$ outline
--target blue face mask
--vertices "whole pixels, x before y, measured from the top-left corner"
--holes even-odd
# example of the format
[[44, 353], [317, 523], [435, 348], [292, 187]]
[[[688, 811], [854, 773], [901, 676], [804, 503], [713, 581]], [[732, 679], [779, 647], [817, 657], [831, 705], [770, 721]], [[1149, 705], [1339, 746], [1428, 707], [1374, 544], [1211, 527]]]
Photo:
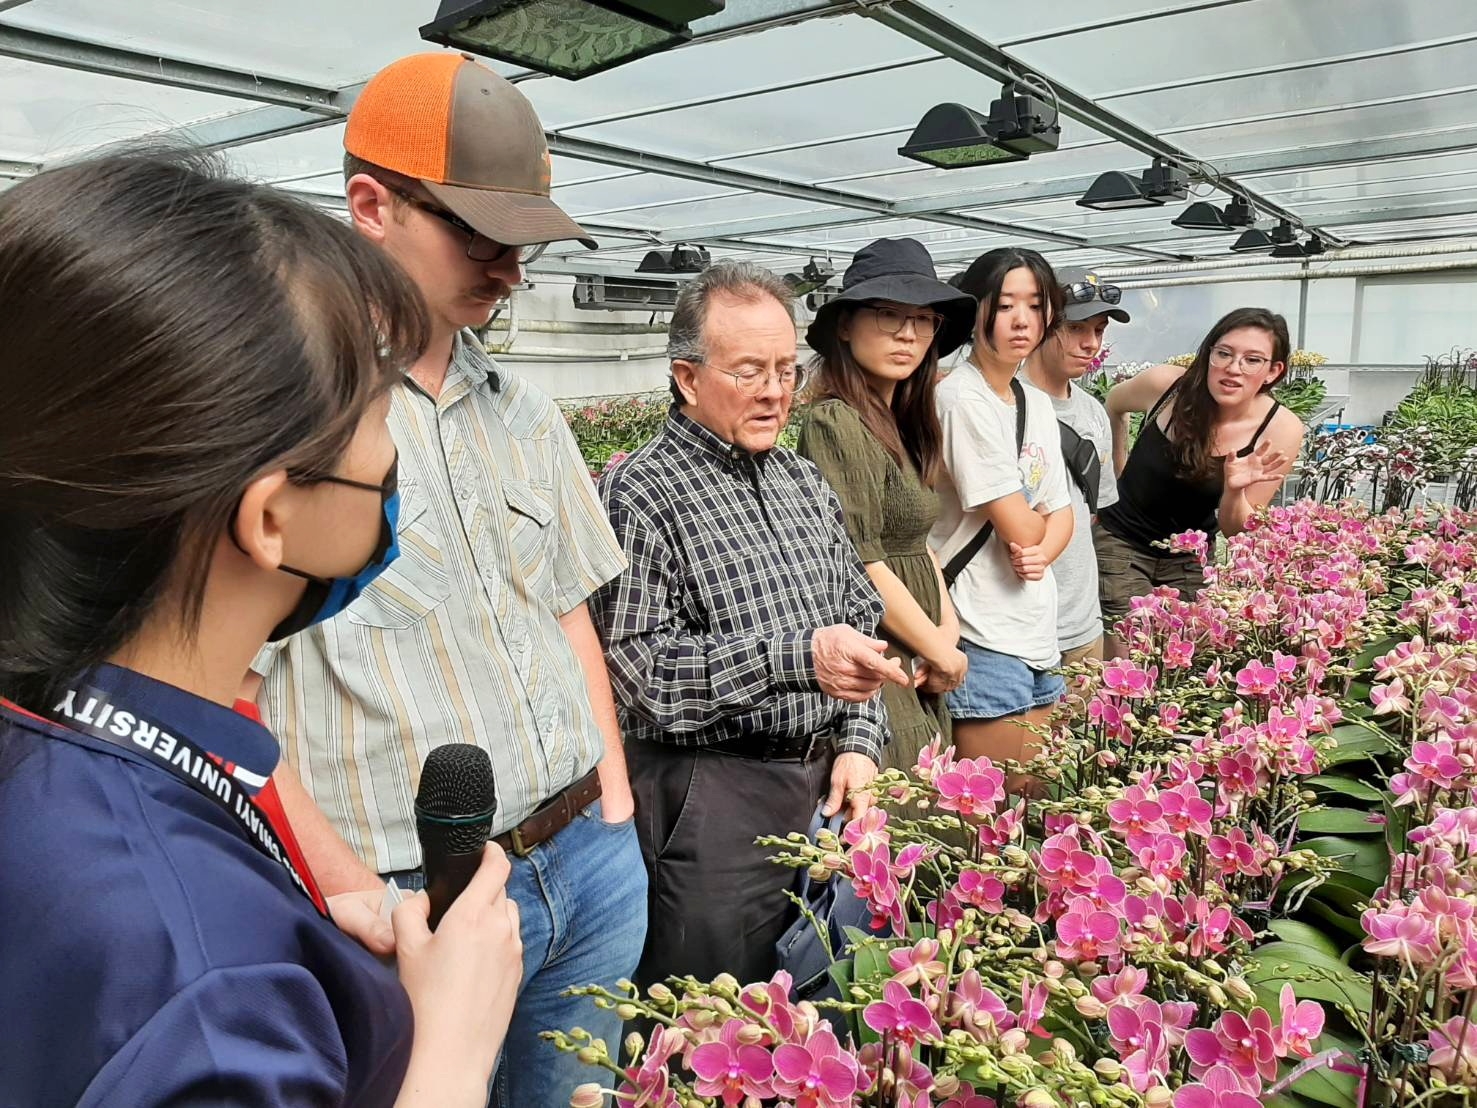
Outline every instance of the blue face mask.
[[398, 457], [391, 467], [383, 484], [377, 485], [329, 476], [317, 480], [380, 493], [383, 506], [380, 539], [368, 563], [353, 577], [322, 578], [285, 565], [278, 566], [282, 571], [304, 579], [309, 583], [297, 605], [272, 631], [268, 641], [280, 641], [313, 625], [330, 619], [345, 610], [399, 555], [397, 528], [400, 499], [397, 480]]

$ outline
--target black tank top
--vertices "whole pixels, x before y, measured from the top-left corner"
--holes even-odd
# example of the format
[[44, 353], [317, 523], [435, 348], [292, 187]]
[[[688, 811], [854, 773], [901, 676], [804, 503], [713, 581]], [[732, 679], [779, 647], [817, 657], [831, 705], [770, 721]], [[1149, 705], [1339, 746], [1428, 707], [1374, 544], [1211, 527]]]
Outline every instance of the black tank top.
[[[1219, 474], [1208, 480], [1194, 481], [1179, 475], [1168, 439], [1156, 420], [1159, 412], [1178, 386], [1178, 381], [1161, 396], [1146, 417], [1118, 483], [1119, 501], [1101, 510], [1098, 521], [1111, 534], [1147, 553], [1163, 555], [1164, 551], [1152, 544], [1188, 530], [1202, 530], [1212, 536], [1217, 528], [1216, 512], [1223, 492], [1223, 480]], [[1239, 456], [1244, 457], [1252, 451], [1281, 405], [1275, 402]]]

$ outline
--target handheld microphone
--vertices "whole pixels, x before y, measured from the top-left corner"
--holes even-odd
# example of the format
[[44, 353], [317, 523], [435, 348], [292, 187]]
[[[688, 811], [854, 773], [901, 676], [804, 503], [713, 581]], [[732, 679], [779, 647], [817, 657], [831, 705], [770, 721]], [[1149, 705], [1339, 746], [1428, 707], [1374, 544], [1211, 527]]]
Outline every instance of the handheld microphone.
[[452, 743], [433, 748], [425, 760], [415, 802], [416, 827], [423, 854], [425, 885], [430, 901], [429, 927], [434, 930], [453, 901], [466, 887], [479, 866], [497, 808], [491, 760], [485, 750], [467, 743]]

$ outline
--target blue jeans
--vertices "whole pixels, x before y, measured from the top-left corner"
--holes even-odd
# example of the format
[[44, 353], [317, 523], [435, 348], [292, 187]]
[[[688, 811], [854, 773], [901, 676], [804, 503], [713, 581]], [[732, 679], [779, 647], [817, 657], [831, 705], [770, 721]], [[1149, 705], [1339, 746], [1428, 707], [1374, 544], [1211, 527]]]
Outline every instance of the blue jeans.
[[[620, 978], [634, 978], [647, 930], [647, 876], [632, 819], [615, 825], [603, 821], [598, 800], [555, 836], [522, 859], [510, 854], [511, 871], [507, 891], [519, 908], [524, 957], [523, 980], [491, 1092], [491, 1108], [525, 1108], [566, 1105], [578, 1084], [602, 1080], [602, 1071], [585, 1065], [539, 1038], [540, 1032], [582, 1027], [605, 1041], [613, 1057], [621, 1053], [622, 1024], [615, 1012], [598, 1009], [589, 998], [561, 996], [564, 990], [577, 985], [598, 984], [614, 990]], [[420, 870], [386, 874], [402, 888], [421, 888]]]
[[1032, 709], [1054, 704], [1065, 695], [1065, 683], [1060, 675], [1051, 671], [1034, 669], [1021, 659], [984, 648], [962, 639], [958, 645], [969, 661], [964, 683], [947, 695], [946, 702], [951, 718], [955, 720], [992, 720], [1022, 714]]

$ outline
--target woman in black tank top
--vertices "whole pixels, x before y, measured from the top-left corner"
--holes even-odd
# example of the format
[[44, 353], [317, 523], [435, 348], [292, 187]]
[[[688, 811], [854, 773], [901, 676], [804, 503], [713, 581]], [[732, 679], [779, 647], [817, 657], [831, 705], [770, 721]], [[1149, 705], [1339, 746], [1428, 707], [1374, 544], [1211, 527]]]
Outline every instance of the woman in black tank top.
[[[1132, 598], [1169, 584], [1186, 597], [1204, 584], [1199, 561], [1193, 554], [1171, 554], [1158, 544], [1183, 531], [1239, 533], [1252, 513], [1270, 502], [1302, 444], [1303, 424], [1267, 394], [1285, 372], [1290, 343], [1285, 319], [1265, 309], [1245, 308], [1228, 313], [1208, 332], [1188, 370], [1162, 364], [1114, 387], [1106, 402], [1114, 433], [1114, 462], [1119, 474], [1119, 501], [1101, 512], [1093, 532], [1099, 559], [1102, 606], [1109, 625], [1126, 615]], [[1128, 419], [1133, 411], [1148, 411], [1132, 453], [1125, 457]]]

